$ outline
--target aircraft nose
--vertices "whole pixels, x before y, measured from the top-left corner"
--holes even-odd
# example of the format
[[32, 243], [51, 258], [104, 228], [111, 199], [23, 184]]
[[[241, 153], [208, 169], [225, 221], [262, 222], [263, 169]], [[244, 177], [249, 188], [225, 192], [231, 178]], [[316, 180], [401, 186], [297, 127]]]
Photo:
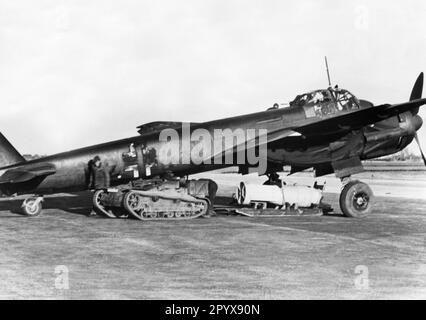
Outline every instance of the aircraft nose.
[[423, 122], [422, 118], [418, 115], [415, 115], [413, 118], [413, 125], [416, 131], [420, 129], [423, 123]]

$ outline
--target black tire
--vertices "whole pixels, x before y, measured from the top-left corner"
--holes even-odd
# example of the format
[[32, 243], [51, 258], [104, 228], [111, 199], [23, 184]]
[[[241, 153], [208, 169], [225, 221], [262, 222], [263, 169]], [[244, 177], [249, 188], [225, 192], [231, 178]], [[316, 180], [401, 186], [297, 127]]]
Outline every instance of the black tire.
[[241, 182], [239, 187], [236, 192], [236, 199], [238, 204], [241, 205], [244, 203], [246, 195], [246, 188], [244, 182]]
[[339, 204], [344, 216], [348, 217], [361, 218], [366, 216], [370, 214], [372, 210], [373, 204], [373, 193], [370, 187], [366, 184], [357, 180], [355, 180], [347, 183], [344, 187], [340, 195]]
[[24, 215], [32, 217], [38, 216], [41, 213], [42, 209], [42, 203], [40, 200], [34, 207], [34, 204], [36, 200], [36, 198], [28, 198], [30, 199], [26, 199], [25, 204], [23, 204], [22, 209]]

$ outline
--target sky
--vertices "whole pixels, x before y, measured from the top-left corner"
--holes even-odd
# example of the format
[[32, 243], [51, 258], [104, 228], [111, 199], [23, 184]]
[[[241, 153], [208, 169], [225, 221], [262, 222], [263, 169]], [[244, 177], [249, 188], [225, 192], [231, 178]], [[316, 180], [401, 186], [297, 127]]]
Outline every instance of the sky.
[[[263, 110], [276, 102], [284, 104], [305, 91], [328, 87], [323, 56], [328, 57], [332, 83], [376, 104], [404, 102], [408, 100], [414, 82], [420, 71], [426, 71], [426, 0], [373, 1], [306, 0], [302, 1], [242, 0], [164, 0], [122, 1], [0, 0], [0, 130], [21, 153], [50, 154], [136, 135], [136, 126], [153, 121], [205, 121]], [[426, 151], [426, 111], [426, 106], [421, 112], [425, 124], [418, 134]], [[416, 153], [417, 147], [409, 146]]]

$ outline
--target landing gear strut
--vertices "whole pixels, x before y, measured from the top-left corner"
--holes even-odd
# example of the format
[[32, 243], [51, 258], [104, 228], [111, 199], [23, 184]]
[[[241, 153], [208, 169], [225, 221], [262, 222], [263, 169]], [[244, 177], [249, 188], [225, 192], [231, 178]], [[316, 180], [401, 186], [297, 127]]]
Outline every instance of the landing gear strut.
[[[344, 186], [341, 192], [339, 200], [340, 207], [343, 213], [346, 217], [350, 217], [361, 218], [366, 216], [371, 213], [372, 207], [373, 193], [371, 189], [367, 184], [362, 182], [358, 180], [353, 180], [347, 182]], [[342, 178], [342, 182], [344, 183], [346, 179], [344, 181]]]
[[41, 213], [42, 209], [42, 201], [44, 200], [42, 196], [38, 196], [36, 197], [32, 197], [25, 199], [21, 207], [22, 207], [23, 213], [28, 216], [37, 216]]

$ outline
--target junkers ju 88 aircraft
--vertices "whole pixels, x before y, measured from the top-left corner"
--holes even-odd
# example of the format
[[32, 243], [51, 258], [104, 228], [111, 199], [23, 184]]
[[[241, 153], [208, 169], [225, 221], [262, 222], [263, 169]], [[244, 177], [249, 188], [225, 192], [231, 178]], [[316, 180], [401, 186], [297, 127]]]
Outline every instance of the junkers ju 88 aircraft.
[[[206, 161], [199, 163], [181, 161], [165, 162], [160, 155], [165, 144], [170, 144], [170, 140], [165, 141], [159, 138], [164, 129], [173, 129], [179, 136], [179, 147], [187, 142], [193, 147], [193, 141], [188, 142], [189, 136], [185, 134], [185, 124], [191, 134], [200, 128], [214, 136], [214, 130], [220, 129], [232, 135], [237, 130], [255, 129], [256, 135], [249, 140], [244, 141], [243, 150], [264, 148], [266, 152], [266, 168], [262, 174], [273, 174], [282, 170], [284, 165], [291, 165], [291, 174], [313, 167], [316, 177], [333, 173], [343, 182], [340, 197], [340, 206], [344, 215], [350, 217], [361, 217], [371, 212], [373, 195], [368, 185], [360, 181], [350, 179], [351, 175], [361, 172], [363, 168], [362, 161], [395, 153], [403, 149], [414, 139], [418, 140], [416, 132], [422, 125], [422, 120], [418, 113], [420, 106], [426, 104], [426, 99], [422, 98], [423, 78], [423, 72], [417, 77], [408, 102], [376, 105], [366, 100], [359, 99], [348, 91], [337, 87], [330, 87], [298, 95], [287, 107], [276, 107], [260, 112], [201, 123], [153, 122], [138, 127], [138, 136], [96, 145], [28, 161], [23, 158], [4, 136], [0, 134], [0, 190], [3, 196], [27, 195], [21, 207], [27, 216], [37, 216], [42, 210], [43, 195], [65, 192], [73, 192], [94, 189], [93, 201], [95, 206], [110, 217], [118, 216], [121, 210], [125, 210], [141, 220], [169, 218], [193, 218], [204, 214], [209, 204], [207, 199], [178, 191], [165, 193], [159, 188], [154, 188], [156, 179], [168, 176], [180, 177], [228, 166], [238, 166], [240, 173], [248, 173], [254, 165], [246, 160], [243, 164], [234, 157], [232, 161], [224, 162]], [[238, 139], [231, 138], [232, 146], [210, 156], [221, 159], [227, 152], [237, 153]], [[266, 140], [259, 139], [261, 130], [267, 131]], [[186, 156], [186, 151], [178, 150], [178, 160]], [[181, 183], [182, 179], [172, 179], [170, 183]], [[426, 166], [426, 161], [422, 151], [421, 152]]]

